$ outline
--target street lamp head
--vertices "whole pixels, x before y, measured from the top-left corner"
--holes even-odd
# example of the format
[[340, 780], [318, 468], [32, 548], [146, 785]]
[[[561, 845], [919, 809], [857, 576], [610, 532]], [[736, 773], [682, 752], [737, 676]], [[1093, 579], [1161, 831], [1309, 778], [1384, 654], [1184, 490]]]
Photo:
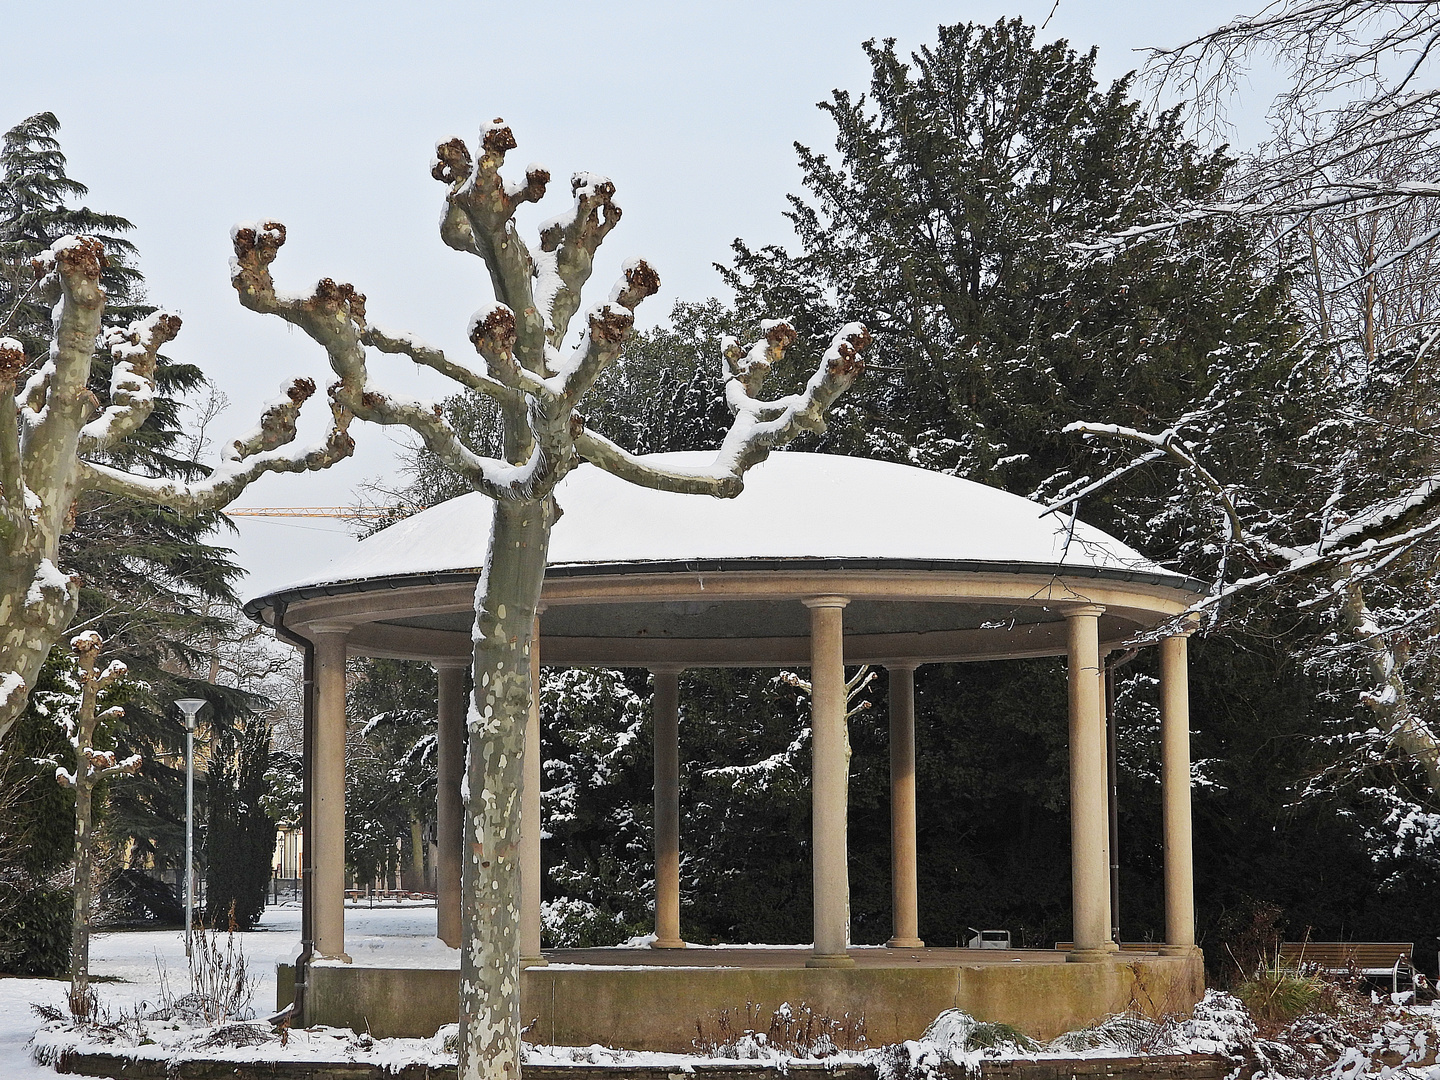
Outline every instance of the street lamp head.
[[206, 699], [190, 698], [186, 699], [178, 699], [174, 702], [184, 715], [186, 730], [191, 732], [195, 730], [197, 713], [207, 704]]

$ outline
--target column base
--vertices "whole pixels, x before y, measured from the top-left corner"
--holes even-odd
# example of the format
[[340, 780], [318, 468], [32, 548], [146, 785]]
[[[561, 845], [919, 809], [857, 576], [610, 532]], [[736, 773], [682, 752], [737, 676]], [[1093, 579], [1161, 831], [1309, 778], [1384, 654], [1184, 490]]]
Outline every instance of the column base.
[[1199, 946], [1192, 944], [1187, 945], [1163, 944], [1158, 947], [1158, 951], [1161, 955], [1174, 956], [1199, 956], [1203, 955]]
[[893, 937], [885, 943], [885, 947], [898, 949], [903, 948], [924, 948], [924, 942], [917, 937], [905, 938], [897, 937]]
[[658, 938], [650, 943], [649, 947], [653, 949], [683, 949], [687, 947], [685, 940], [678, 938], [664, 939]]
[[532, 967], [548, 966], [548, 960], [542, 956], [522, 957], [519, 962], [521, 969]]
[[1074, 949], [1067, 956], [1067, 962], [1084, 963], [1099, 963], [1111, 961], [1114, 954], [1102, 947], [1093, 949]]
[[348, 954], [343, 953], [332, 955], [323, 954], [316, 950], [312, 957], [312, 963], [316, 961], [323, 961], [349, 964], [354, 962]]
[[1111, 941], [1106, 941], [1102, 947], [1107, 953], [1118, 953], [1121, 951], [1121, 947], [1117, 942]]
[[847, 954], [812, 954], [806, 961], [805, 967], [820, 968], [847, 968], [856, 966], [854, 959]]

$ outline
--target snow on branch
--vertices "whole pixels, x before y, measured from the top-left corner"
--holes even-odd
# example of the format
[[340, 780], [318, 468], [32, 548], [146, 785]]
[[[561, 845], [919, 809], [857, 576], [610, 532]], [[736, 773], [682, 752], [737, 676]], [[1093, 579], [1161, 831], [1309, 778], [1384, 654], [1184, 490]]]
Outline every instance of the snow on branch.
[[607, 178], [580, 171], [572, 176], [571, 185], [574, 203], [570, 210], [544, 223], [540, 228], [540, 252], [536, 257], [536, 303], [545, 322], [548, 342], [553, 349], [560, 348], [571, 320], [579, 307], [582, 288], [591, 275], [594, 255], [603, 240], [620, 220], [623, 211], [613, 201], [616, 186]]
[[[350, 284], [322, 278], [307, 295], [281, 293], [276, 289], [269, 269], [286, 237], [284, 225], [274, 222], [237, 226], [233, 231], [235, 250], [231, 277], [242, 305], [261, 314], [273, 314], [298, 327], [325, 350], [338, 380], [328, 388], [334, 423], [328, 444], [311, 451], [316, 456], [288, 459], [274, 455], [257, 455], [251, 468], [300, 471], [346, 447], [353, 445], [346, 430], [353, 417], [388, 426], [406, 426], [419, 435], [427, 448], [475, 488], [496, 499], [523, 498], [556, 473], [556, 463], [538, 451], [518, 465], [479, 455], [468, 448], [444, 417], [443, 407], [384, 391], [370, 383], [366, 358], [366, 297]], [[386, 334], [384, 340], [397, 346], [412, 339]], [[418, 356], [431, 355], [417, 348]]]
[[619, 358], [634, 323], [633, 309], [646, 298], [658, 291], [660, 284], [658, 273], [642, 258], [626, 263], [621, 278], [613, 289], [610, 301], [592, 308], [587, 317], [587, 329], [565, 364], [547, 383], [562, 408], [573, 409], [606, 367]]
[[[1246, 533], [1229, 491], [1207, 470], [1199, 463], [1193, 448], [1172, 427], [1156, 435], [1120, 425], [1092, 423], [1081, 421], [1068, 424], [1061, 433], [1078, 433], [1090, 436], [1109, 436], [1138, 442], [1150, 446], [1174, 459], [1192, 471], [1212, 493], [1223, 510], [1227, 526], [1227, 540], [1241, 540]], [[1047, 512], [1076, 501], [1079, 496], [1074, 496], [1046, 508]], [[1122, 475], [1122, 470], [1108, 476], [1107, 481]]]
[[480, 155], [474, 160], [464, 141], [457, 137], [438, 144], [431, 176], [449, 186], [441, 227], [441, 237], [449, 247], [480, 256], [487, 265], [497, 299], [516, 313], [518, 352], [524, 367], [537, 372], [545, 371], [545, 321], [534, 300], [533, 287], [535, 263], [512, 221], [516, 209], [525, 202], [537, 202], [545, 193], [551, 174], [542, 166], [533, 164], [527, 168], [524, 185], [507, 185], [500, 173], [507, 152], [518, 146], [513, 133], [500, 117], [482, 126], [479, 139]]
[[110, 330], [105, 339], [113, 360], [110, 390], [111, 404], [81, 430], [80, 453], [89, 455], [101, 453], [139, 429], [153, 409], [155, 400], [155, 368], [159, 348], [176, 337], [181, 327], [181, 318], [169, 312], [157, 311], [146, 318], [132, 322], [128, 328]]
[[706, 468], [663, 467], [631, 453], [588, 429], [577, 436], [574, 444], [583, 457], [614, 475], [643, 486], [670, 491], [733, 498], [743, 489], [745, 471], [766, 458], [771, 450], [790, 441], [803, 431], [818, 433], [825, 431], [823, 413], [865, 369], [861, 354], [871, 343], [870, 333], [859, 323], [849, 323], [836, 334], [802, 393], [766, 402], [757, 398], [764, 375], [795, 339], [795, 332], [786, 322], [767, 323], [765, 336], [745, 351], [729, 340], [723, 346], [726, 398], [735, 419], [714, 461]]

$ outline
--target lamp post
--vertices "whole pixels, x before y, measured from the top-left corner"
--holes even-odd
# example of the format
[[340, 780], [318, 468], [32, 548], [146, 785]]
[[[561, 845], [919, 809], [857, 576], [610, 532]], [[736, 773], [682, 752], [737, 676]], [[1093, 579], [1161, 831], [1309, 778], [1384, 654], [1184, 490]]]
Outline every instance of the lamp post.
[[185, 836], [185, 944], [187, 959], [191, 953], [191, 930], [193, 907], [193, 809], [194, 805], [193, 764], [193, 742], [197, 714], [207, 703], [204, 698], [176, 699], [175, 705], [183, 712], [186, 731], [186, 813]]

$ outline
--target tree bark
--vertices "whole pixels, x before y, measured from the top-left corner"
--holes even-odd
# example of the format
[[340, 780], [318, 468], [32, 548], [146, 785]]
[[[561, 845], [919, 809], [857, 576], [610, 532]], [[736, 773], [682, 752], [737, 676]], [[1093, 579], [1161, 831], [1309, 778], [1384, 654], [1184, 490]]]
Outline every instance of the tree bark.
[[[74, 879], [74, 894], [71, 941], [71, 983], [69, 1002], [72, 1016], [88, 1020], [94, 1012], [88, 972], [91, 909], [93, 897], [93, 786], [84, 775], [83, 764], [79, 770], [76, 787]], [[82, 745], [89, 745], [89, 736], [82, 736]], [[92, 721], [89, 735], [93, 735], [93, 702], [91, 704]]]
[[75, 752], [75, 772], [57, 768], [56, 780], [76, 789], [74, 883], [72, 925], [70, 1009], [74, 1017], [85, 1022], [94, 1018], [95, 1000], [89, 985], [88, 969], [91, 913], [93, 904], [93, 793], [98, 784], [113, 777], [137, 772], [141, 761], [137, 755], [118, 763], [113, 752], [94, 750], [94, 741], [98, 720], [124, 715], [118, 707], [97, 716], [98, 694], [126, 673], [125, 665], [115, 661], [99, 676], [94, 670], [102, 639], [90, 630], [72, 640], [72, 649], [77, 659], [81, 697], [70, 742]]
[[459, 1080], [520, 1080], [520, 884], [519, 845], [526, 723], [531, 695], [529, 653], [556, 507], [550, 496], [534, 502], [506, 501], [497, 502], [485, 571], [476, 592], [474, 695], [468, 720], [469, 758], [464, 794], [465, 840], [462, 882], [464, 925], [460, 988]]

